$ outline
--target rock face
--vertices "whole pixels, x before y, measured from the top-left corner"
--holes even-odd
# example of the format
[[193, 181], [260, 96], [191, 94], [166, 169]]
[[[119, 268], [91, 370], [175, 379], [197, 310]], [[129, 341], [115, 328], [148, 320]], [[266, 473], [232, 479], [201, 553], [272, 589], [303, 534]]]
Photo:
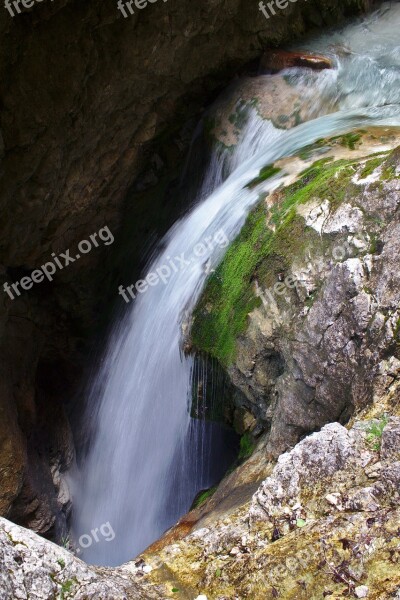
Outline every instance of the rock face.
[[255, 600], [275, 598], [304, 600], [310, 598], [366, 597], [373, 600], [395, 597], [399, 592], [398, 537], [400, 462], [385, 457], [381, 444], [385, 436], [390, 436], [398, 451], [398, 439], [389, 432], [399, 427], [400, 419], [393, 416], [389, 422], [385, 419], [358, 422], [349, 430], [336, 423], [331, 424], [300, 442], [292, 451], [280, 457], [273, 471], [250, 500], [231, 514], [215, 520], [210, 526], [199, 529], [185, 539], [163, 549], [157, 556], [146, 554], [145, 559], [154, 567], [149, 579], [179, 589], [190, 598], [202, 593], [209, 599], [232, 599], [249, 597]]
[[[355, 410], [359, 410], [389, 393], [397, 394], [396, 377], [399, 369], [398, 336], [400, 285], [398, 264], [400, 223], [397, 216], [400, 201], [399, 164], [399, 149], [369, 157], [371, 142], [382, 149], [385, 139], [396, 146], [398, 133], [388, 131], [377, 138], [373, 133], [355, 135], [356, 147], [345, 152], [343, 148], [348, 142], [347, 137], [323, 142], [329, 152], [303, 172], [298, 181], [272, 194], [258, 206], [217, 271], [211, 278], [195, 314], [192, 335], [195, 346], [210, 353], [224, 364], [233, 382], [247, 397], [247, 407], [265, 428], [268, 440], [267, 449], [275, 457], [294, 445], [301, 437], [336, 419], [344, 424]], [[258, 232], [250, 264], [234, 266], [238, 247], [254, 243], [254, 230]], [[240, 294], [231, 298], [224, 288], [224, 274], [238, 272]], [[290, 170], [289, 162], [285, 161], [274, 166]], [[229, 324], [224, 325], [223, 314], [230, 314]], [[334, 158], [336, 151], [341, 156], [339, 163]], [[364, 147], [364, 159], [359, 159]]]
[[[332, 24], [347, 13], [359, 10], [359, 0], [343, 0], [335, 4], [314, 1], [292, 4], [271, 22], [266, 21], [253, 4], [210, 0], [188, 3], [181, 0], [153, 5], [125, 20], [113, 3], [82, 4], [73, 0], [38, 3], [12, 18], [3, 8], [0, 22], [1, 54], [10, 58], [0, 64], [2, 87], [0, 126], [0, 153], [2, 177], [0, 192], [2, 205], [0, 285], [17, 281], [51, 259], [52, 252], [59, 254], [107, 225], [118, 238], [112, 252], [100, 247], [58, 273], [52, 282], [40, 283], [13, 300], [4, 293], [0, 311], [0, 512], [48, 536], [61, 537], [70, 505], [63, 475], [73, 459], [72, 439], [64, 409], [78, 389], [87, 361], [87, 352], [101, 323], [103, 305], [112, 305], [110, 288], [119, 283], [121, 256], [127, 254], [126, 263], [137, 262], [143, 239], [153, 232], [153, 213], [169, 213], [158, 229], [163, 230], [174, 216], [174, 211], [153, 199], [150, 207], [144, 190], [153, 190], [157, 182], [166, 189], [177, 166], [184, 158], [193, 126], [190, 122], [217, 87], [225, 84], [237, 70], [260, 55], [264, 46], [282, 43], [301, 34], [312, 25]], [[127, 192], [140, 174], [140, 180], [126, 202]], [[169, 134], [150, 147], [150, 143], [167, 130]]]
[[69, 552], [4, 519], [0, 519], [0, 600], [31, 598], [49, 600], [59, 595], [64, 598], [138, 599], [175, 598], [221, 600], [280, 598], [301, 600], [326, 598], [365, 597], [374, 600], [398, 597], [400, 590], [398, 543], [398, 525], [400, 514], [400, 464], [398, 460], [400, 417], [360, 420], [348, 429], [335, 422], [303, 440], [290, 452], [282, 455], [270, 474], [253, 495], [249, 494], [233, 511], [222, 514], [214, 511], [207, 526], [200, 522], [196, 530], [185, 538], [160, 547], [153, 547], [138, 560], [114, 569], [88, 567]]
[[0, 600], [29, 599], [46, 600], [74, 598], [84, 600], [92, 599], [111, 600], [125, 600], [129, 598], [145, 598], [154, 599], [162, 597], [155, 588], [135, 582], [134, 569], [100, 569], [88, 566], [66, 550], [44, 540], [33, 533], [0, 517]]

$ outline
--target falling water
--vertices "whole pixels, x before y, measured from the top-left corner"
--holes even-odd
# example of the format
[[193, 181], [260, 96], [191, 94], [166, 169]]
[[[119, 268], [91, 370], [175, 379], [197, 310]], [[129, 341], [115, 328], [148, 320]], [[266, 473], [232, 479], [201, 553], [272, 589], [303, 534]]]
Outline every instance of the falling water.
[[[390, 8], [384, 7], [370, 19], [306, 44], [306, 48], [330, 53], [335, 61], [336, 69], [316, 74], [303, 69], [291, 70], [292, 83], [312, 81], [310, 91], [315, 99], [311, 120], [287, 131], [277, 129], [252, 109], [233, 155], [214, 154], [197, 203], [188, 215], [174, 225], [163, 241], [161, 250], [149, 262], [147, 272], [171, 272], [168, 282], [152, 286], [136, 299], [129, 313], [116, 324], [103, 365], [93, 385], [89, 405], [89, 415], [95, 426], [95, 435], [80, 473], [75, 480], [75, 514], [74, 533], [76, 538], [109, 522], [115, 533], [115, 539], [92, 544], [82, 556], [90, 563], [114, 565], [134, 557], [186, 512], [197, 492], [212, 485], [223, 474], [210, 471], [210, 459], [217, 456], [212, 426], [203, 424], [189, 416], [194, 359], [183, 355], [181, 347], [182, 324], [195, 306], [208, 274], [220, 261], [228, 244], [239, 232], [249, 211], [259, 198], [260, 192], [270, 190], [280, 184], [277, 177], [252, 190], [245, 185], [257, 176], [262, 167], [296, 151], [320, 138], [339, 134], [366, 124], [400, 124], [400, 52], [397, 39], [400, 22], [400, 5]], [[222, 182], [222, 161], [229, 176]], [[262, 76], [267, 94], [270, 76]], [[183, 266], [176, 257], [180, 257], [189, 263]]]

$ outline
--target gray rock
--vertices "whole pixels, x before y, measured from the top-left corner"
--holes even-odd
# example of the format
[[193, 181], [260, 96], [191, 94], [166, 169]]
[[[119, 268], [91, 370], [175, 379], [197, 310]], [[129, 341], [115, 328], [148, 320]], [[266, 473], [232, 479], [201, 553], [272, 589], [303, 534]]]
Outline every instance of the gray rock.
[[382, 459], [396, 460], [400, 460], [400, 418], [394, 418], [392, 417], [389, 422], [384, 429], [382, 434], [381, 451], [381, 455]]
[[130, 598], [161, 598], [156, 588], [150, 589], [135, 580], [133, 571], [127, 568], [113, 569], [90, 567], [66, 550], [46, 540], [31, 532], [0, 517], [0, 600], [53, 600], [57, 598], [73, 598], [79, 600], [126, 600]]
[[272, 520], [283, 515], [285, 507], [286, 508], [300, 502], [302, 489], [333, 475], [355, 461], [359, 454], [354, 436], [338, 423], [326, 425], [320, 432], [311, 435], [302, 441], [290, 452], [280, 456], [271, 476], [265, 480], [253, 498], [249, 514], [251, 519]]

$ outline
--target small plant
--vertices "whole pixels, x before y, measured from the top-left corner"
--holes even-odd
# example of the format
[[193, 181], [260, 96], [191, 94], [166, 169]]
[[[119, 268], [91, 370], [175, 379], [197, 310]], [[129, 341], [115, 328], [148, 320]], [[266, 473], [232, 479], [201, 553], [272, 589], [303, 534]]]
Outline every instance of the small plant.
[[62, 569], [66, 568], [65, 567], [65, 561], [62, 559], [57, 559], [57, 563], [59, 564]]
[[75, 577], [72, 579], [68, 580], [63, 583], [59, 584], [61, 585], [61, 590], [58, 597], [59, 600], [65, 600], [65, 595], [70, 593], [72, 589], [73, 586], [77, 583], [77, 579]]
[[381, 446], [381, 440], [384, 428], [385, 428], [388, 422], [388, 415], [383, 415], [378, 421], [371, 424], [367, 430], [367, 442], [375, 451], [379, 451]]
[[60, 545], [64, 548], [68, 550], [70, 550], [71, 544], [70, 536], [65, 536], [61, 538], [61, 543]]
[[255, 448], [255, 444], [252, 437], [247, 431], [241, 438], [240, 441], [240, 449], [238, 458], [241, 460], [249, 458], [252, 454]]
[[301, 528], [305, 526], [306, 525], [306, 521], [303, 519], [299, 518], [298, 520], [297, 518], [296, 524], [298, 528]]

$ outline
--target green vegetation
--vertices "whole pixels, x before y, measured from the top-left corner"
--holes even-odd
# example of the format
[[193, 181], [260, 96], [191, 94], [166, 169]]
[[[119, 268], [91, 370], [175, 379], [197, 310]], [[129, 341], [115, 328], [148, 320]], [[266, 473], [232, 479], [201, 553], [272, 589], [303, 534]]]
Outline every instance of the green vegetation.
[[250, 189], [251, 189], [270, 178], [281, 171], [281, 169], [274, 167], [275, 166], [270, 164], [263, 167], [260, 171], [259, 176], [254, 179], [245, 186]]
[[70, 548], [70, 537], [68, 536], [61, 538], [61, 543], [60, 545], [64, 548], [69, 550]]
[[228, 250], [223, 261], [209, 279], [201, 299], [193, 314], [192, 340], [195, 347], [217, 358], [223, 366], [227, 366], [235, 360], [237, 337], [246, 330], [249, 313], [261, 304], [261, 299], [255, 294], [255, 279], [263, 289], [273, 287], [277, 281], [277, 273], [289, 271], [294, 257], [302, 253], [311, 245], [320, 247], [324, 243], [316, 232], [306, 226], [303, 218], [298, 215], [297, 207], [313, 198], [328, 199], [332, 208], [339, 205], [344, 199], [355, 171], [354, 161], [342, 160], [334, 162], [325, 159], [316, 162], [302, 174], [298, 181], [276, 193], [276, 202], [270, 212], [262, 200], [250, 214], [240, 234]]
[[297, 527], [300, 528], [304, 527], [306, 525], [306, 521], [303, 519], [297, 519], [296, 524]]
[[305, 161], [310, 159], [314, 155], [323, 153], [329, 151], [329, 144], [327, 140], [323, 138], [321, 138], [314, 143], [306, 146], [296, 153], [298, 157]]
[[363, 131], [359, 131], [361, 132], [354, 132], [346, 134], [332, 138], [332, 141], [338, 141], [342, 146], [346, 147], [351, 150], [355, 150], [355, 147], [357, 143], [361, 140]]
[[239, 460], [243, 460], [249, 458], [252, 454], [255, 448], [255, 444], [253, 439], [251, 435], [247, 432], [241, 437], [240, 443]]
[[65, 561], [62, 559], [57, 559], [57, 563], [59, 564], [62, 569], [65, 568]]
[[360, 178], [363, 179], [367, 177], [375, 171], [382, 163], [382, 157], [379, 158], [377, 157], [367, 161], [364, 168], [361, 172], [360, 174]]
[[207, 490], [206, 489], [203, 493], [202, 491], [195, 500], [191, 508], [191, 510], [192, 510], [199, 507], [205, 503], [209, 498], [213, 496], [213, 495], [217, 489], [217, 486], [215, 486]]
[[78, 579], [74, 578], [72, 579], [60, 584], [61, 586], [61, 591], [59, 595], [59, 600], [64, 600], [65, 596], [65, 594], [69, 594], [71, 592], [72, 588], [77, 581], [77, 580]]
[[383, 431], [388, 423], [388, 419], [387, 415], [383, 415], [378, 422], [372, 423], [367, 430], [367, 440], [370, 445], [375, 451], [379, 451], [381, 446], [381, 442]]

